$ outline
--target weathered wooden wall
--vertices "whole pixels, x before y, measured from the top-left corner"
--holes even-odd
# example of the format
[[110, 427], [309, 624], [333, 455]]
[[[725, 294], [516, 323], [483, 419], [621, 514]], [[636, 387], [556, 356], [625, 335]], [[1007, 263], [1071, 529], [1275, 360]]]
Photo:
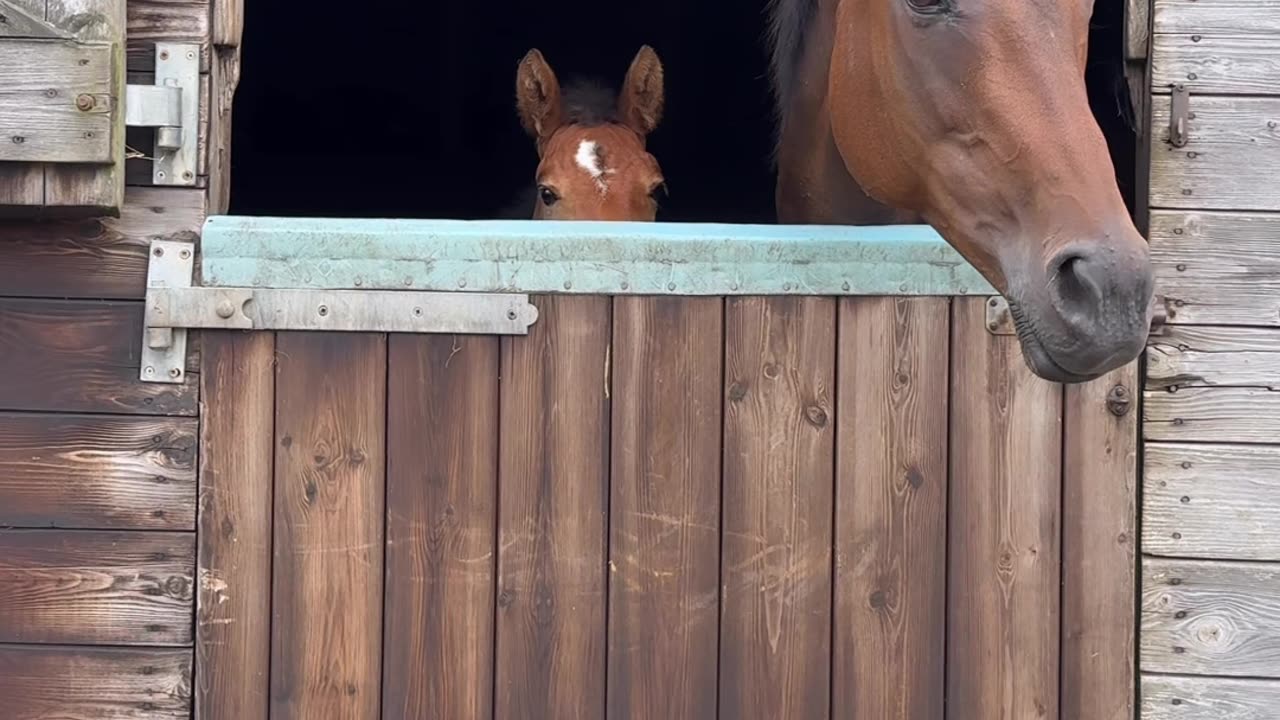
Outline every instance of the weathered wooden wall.
[[[193, 343], [186, 385], [146, 385], [137, 381], [148, 245], [154, 239], [195, 241], [206, 214], [226, 209], [225, 184], [215, 178], [226, 168], [225, 153], [211, 155], [209, 148], [225, 145], [226, 117], [211, 114], [213, 89], [228, 92], [213, 60], [235, 55], [239, 4], [233, 0], [129, 0], [127, 4], [128, 68], [132, 81], [150, 80], [154, 41], [199, 42], [205, 49], [199, 185], [196, 189], [150, 188], [150, 169], [143, 161], [131, 161], [120, 218], [34, 222], [0, 220], [0, 695], [4, 719], [191, 718], [193, 699], [198, 504], [199, 342]], [[5, 194], [41, 194], [48, 205], [81, 205], [110, 192], [105, 172], [90, 176], [48, 166], [0, 166], [0, 202]], [[102, 3], [17, 0], [39, 10], [91, 13]], [[149, 152], [151, 138], [130, 132], [129, 145]], [[222, 188], [211, 201], [209, 188]]]
[[385, 336], [376, 334], [212, 333], [203, 337], [200, 548], [196, 681], [201, 718], [815, 718], [1132, 718], [1136, 413], [1113, 415], [1106, 399], [1117, 383], [1133, 388], [1135, 365], [1097, 383], [1068, 390], [1032, 377], [1012, 337], [987, 333], [983, 298], [617, 297], [582, 295], [538, 298], [540, 317], [528, 337]]
[[[1144, 416], [1143, 539], [1141, 654], [1143, 717], [1150, 719], [1275, 717], [1280, 701], [1280, 260], [1280, 195], [1274, 190], [1280, 160], [1280, 3], [1275, 0], [1155, 0], [1152, 51], [1151, 237], [1160, 290], [1169, 300], [1169, 331], [1150, 346]], [[1190, 90], [1189, 143], [1180, 149], [1169, 144], [1170, 88], [1178, 83]]]

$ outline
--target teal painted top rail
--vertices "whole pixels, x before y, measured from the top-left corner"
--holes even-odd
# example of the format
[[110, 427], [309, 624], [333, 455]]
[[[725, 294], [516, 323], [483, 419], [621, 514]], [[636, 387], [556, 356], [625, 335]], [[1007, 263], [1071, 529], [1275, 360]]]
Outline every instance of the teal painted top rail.
[[399, 289], [488, 292], [663, 295], [972, 295], [996, 293], [978, 272], [926, 225], [873, 227], [675, 223], [333, 219], [215, 216], [205, 222], [201, 246], [202, 278], [204, 286], [327, 289]]

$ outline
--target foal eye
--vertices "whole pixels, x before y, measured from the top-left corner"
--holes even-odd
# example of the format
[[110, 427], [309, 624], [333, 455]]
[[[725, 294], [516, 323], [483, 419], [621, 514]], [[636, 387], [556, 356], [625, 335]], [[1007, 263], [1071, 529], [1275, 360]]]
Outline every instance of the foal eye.
[[541, 184], [538, 188], [540, 201], [547, 207], [554, 205], [559, 200], [559, 196], [550, 188]]
[[908, 6], [914, 11], [923, 15], [935, 15], [947, 12], [950, 8], [950, 0], [906, 0]]
[[651, 198], [656, 202], [665, 199], [669, 196], [668, 188], [665, 182], [660, 182], [649, 193]]

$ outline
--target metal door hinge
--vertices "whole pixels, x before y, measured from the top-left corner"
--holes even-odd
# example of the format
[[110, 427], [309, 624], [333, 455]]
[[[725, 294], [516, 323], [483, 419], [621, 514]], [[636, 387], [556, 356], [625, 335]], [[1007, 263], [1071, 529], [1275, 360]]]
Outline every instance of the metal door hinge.
[[1171, 107], [1169, 127], [1169, 143], [1176, 148], [1185, 147], [1189, 141], [1189, 122], [1193, 117], [1190, 112], [1189, 106], [1190, 100], [1190, 93], [1183, 84], [1173, 86], [1171, 98]]
[[153, 241], [146, 294], [141, 379], [148, 382], [183, 383], [188, 329], [253, 330], [282, 330], [503, 335], [526, 335], [539, 314], [525, 294], [296, 289], [278, 288], [197, 287], [192, 285], [195, 247], [189, 243]]
[[153, 181], [156, 185], [195, 186], [198, 167], [199, 77], [199, 44], [158, 42], [156, 46], [155, 85], [127, 85], [125, 97], [125, 125], [136, 127], [150, 127], [156, 129], [152, 159], [153, 167]]
[[[989, 333], [993, 335], [1003, 335], [1012, 336], [1017, 334], [1007, 300], [1001, 296], [993, 296], [988, 299], [986, 306], [986, 326]], [[1167, 310], [1164, 298], [1157, 296], [1154, 302], [1154, 311], [1149, 336], [1159, 336], [1164, 334], [1167, 320]]]

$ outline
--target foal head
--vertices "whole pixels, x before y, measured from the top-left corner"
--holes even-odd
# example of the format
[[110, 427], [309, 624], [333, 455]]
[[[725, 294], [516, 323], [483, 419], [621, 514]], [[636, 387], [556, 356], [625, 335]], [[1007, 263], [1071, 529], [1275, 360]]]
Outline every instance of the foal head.
[[517, 75], [517, 107], [523, 126], [535, 139], [540, 160], [536, 173], [537, 191], [533, 214], [534, 219], [571, 220], [654, 221], [659, 199], [667, 191], [662, 172], [655, 158], [646, 149], [646, 137], [658, 126], [664, 105], [663, 68], [656, 53], [647, 46], [641, 48], [628, 70], [621, 93], [616, 94], [591, 86], [566, 86], [563, 90], [551, 68], [538, 50], [531, 50], [520, 63]]
[[921, 214], [1008, 298], [1028, 364], [1044, 377], [1071, 382], [1092, 378], [1135, 358], [1144, 346], [1152, 314], [1153, 280], [1147, 245], [1135, 228], [1118, 189], [1106, 143], [1088, 104], [1084, 78], [1092, 0], [838, 0], [828, 97], [833, 135], [845, 165], [871, 197]]

